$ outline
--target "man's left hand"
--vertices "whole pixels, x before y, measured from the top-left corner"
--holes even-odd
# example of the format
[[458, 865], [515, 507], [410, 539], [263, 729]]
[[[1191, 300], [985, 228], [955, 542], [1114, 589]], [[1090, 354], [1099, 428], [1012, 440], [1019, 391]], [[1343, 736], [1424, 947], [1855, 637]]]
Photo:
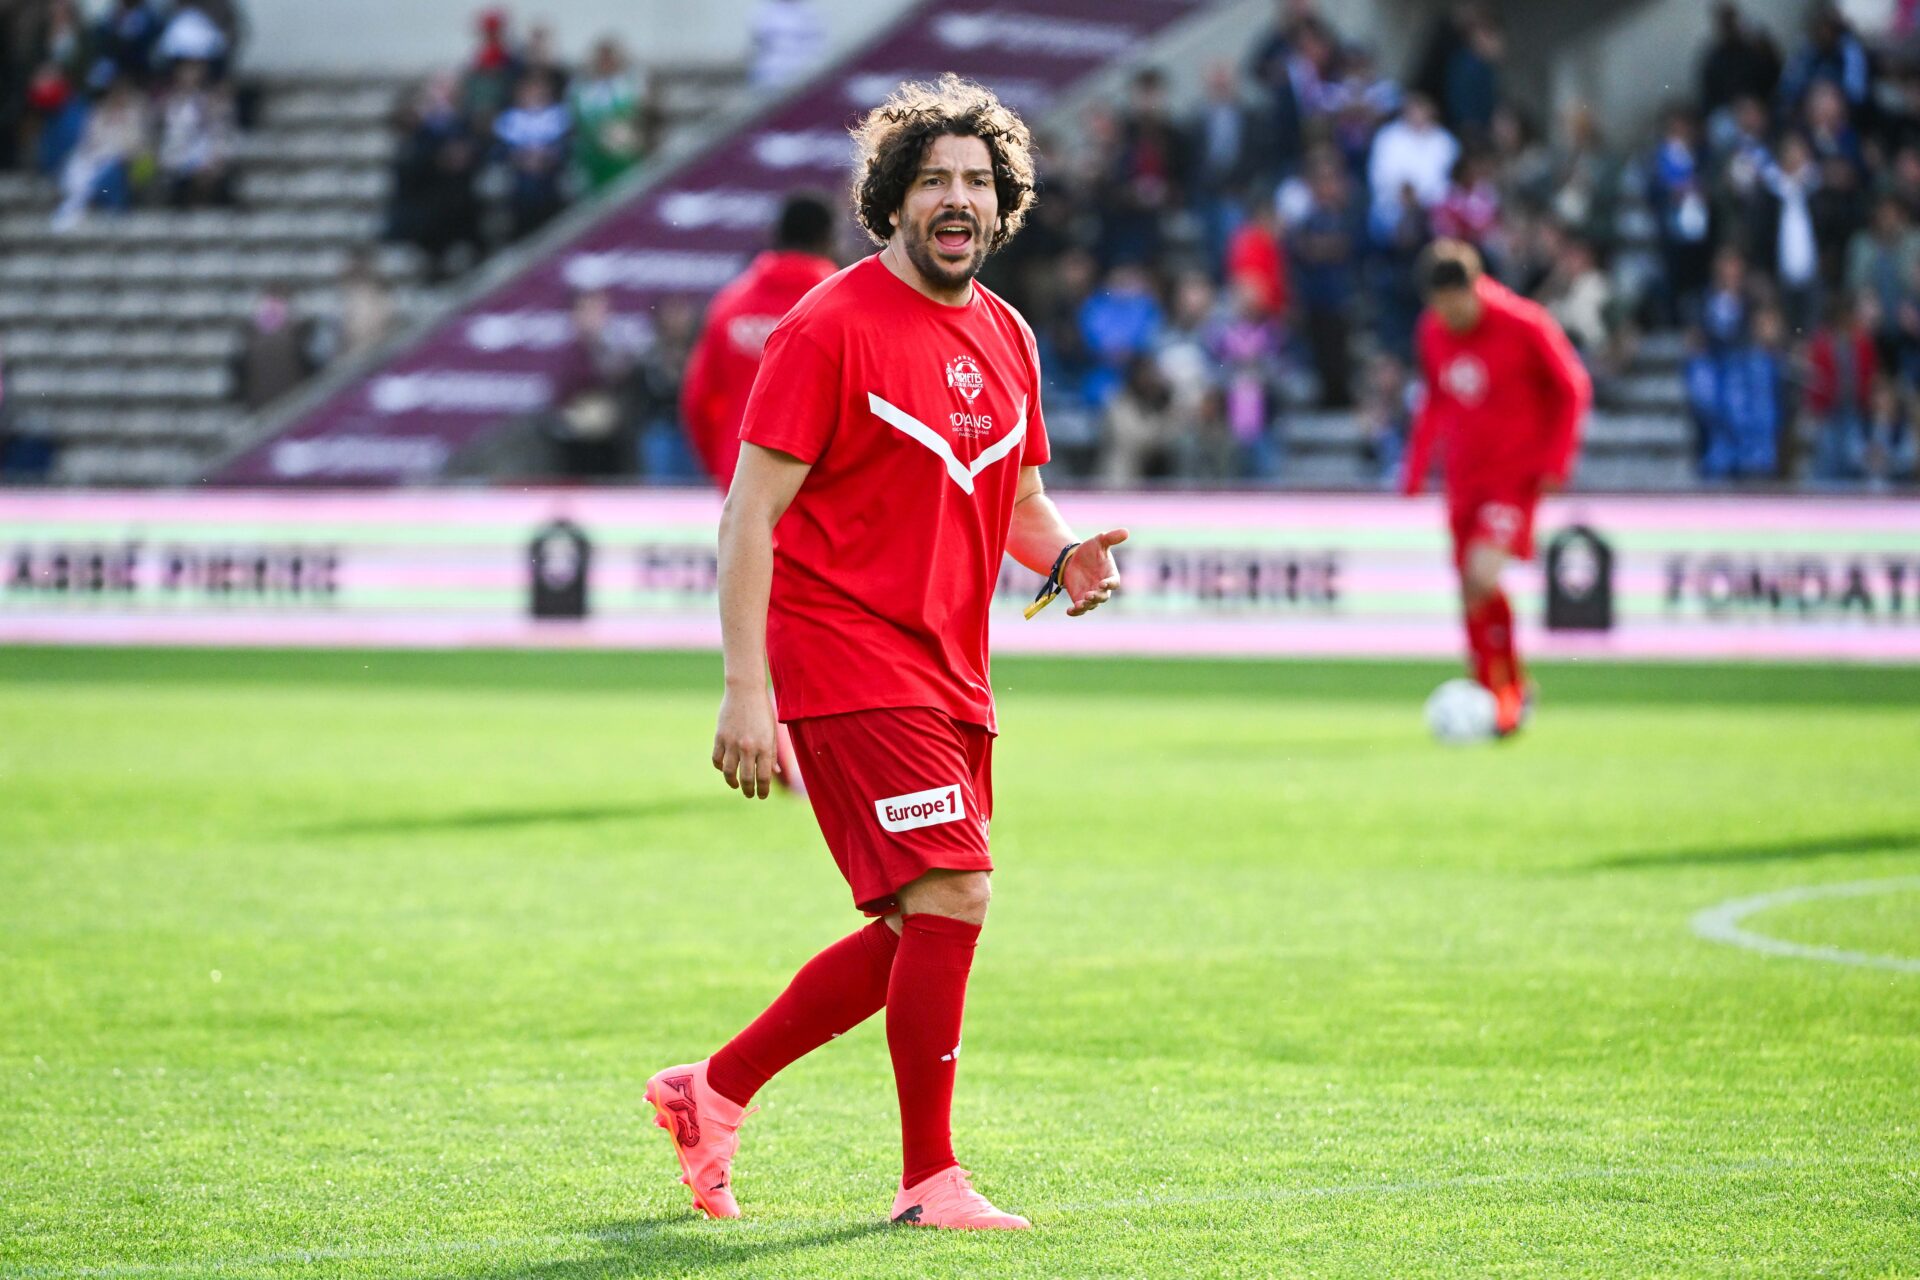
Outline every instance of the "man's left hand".
[[1095, 535], [1082, 542], [1074, 551], [1061, 571], [1062, 585], [1071, 603], [1067, 616], [1079, 616], [1109, 601], [1121, 582], [1120, 573], [1110, 549], [1127, 539], [1128, 531], [1122, 528]]

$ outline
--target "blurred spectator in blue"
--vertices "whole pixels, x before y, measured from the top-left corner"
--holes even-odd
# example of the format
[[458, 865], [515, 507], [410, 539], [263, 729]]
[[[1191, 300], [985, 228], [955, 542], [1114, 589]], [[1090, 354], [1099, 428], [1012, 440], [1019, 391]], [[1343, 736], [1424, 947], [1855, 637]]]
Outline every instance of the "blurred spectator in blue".
[[1775, 163], [1771, 142], [1771, 126], [1766, 106], [1759, 98], [1747, 97], [1738, 100], [1727, 109], [1729, 119], [1713, 170], [1710, 189], [1714, 225], [1721, 242], [1753, 246], [1764, 233], [1760, 224], [1766, 219], [1766, 175]]
[[1841, 297], [1830, 306], [1825, 323], [1814, 335], [1807, 349], [1808, 374], [1804, 406], [1816, 429], [1813, 477], [1826, 483], [1844, 483], [1864, 477], [1869, 425], [1875, 409], [1875, 384], [1880, 372], [1871, 318], [1851, 298]]
[[82, 89], [95, 62], [91, 34], [74, 0], [54, 0], [43, 10], [29, 17], [15, 74], [25, 77], [25, 90], [20, 102], [25, 114], [17, 155], [31, 160], [42, 174], [57, 174], [84, 127], [87, 105]]
[[1134, 358], [1150, 351], [1160, 332], [1162, 313], [1146, 269], [1129, 261], [1113, 268], [1103, 285], [1086, 300], [1077, 314], [1083, 341], [1095, 364], [1086, 379], [1086, 396], [1090, 403], [1103, 404], [1111, 397]]
[[110, 65], [118, 82], [142, 85], [151, 68], [153, 51], [162, 31], [159, 10], [148, 0], [113, 0], [96, 25], [94, 41], [99, 57]]
[[132, 206], [134, 167], [149, 154], [151, 118], [146, 99], [128, 79], [116, 77], [89, 115], [79, 141], [66, 161], [61, 180], [63, 199], [53, 218], [56, 229], [75, 226], [90, 207], [122, 212]]
[[1809, 90], [1802, 111], [1807, 139], [1816, 161], [1822, 163], [1835, 158], [1843, 160], [1858, 173], [1865, 172], [1865, 159], [1860, 135], [1851, 121], [1848, 105], [1836, 85], [1820, 81]]
[[1778, 473], [1778, 452], [1784, 420], [1786, 377], [1782, 347], [1783, 325], [1779, 311], [1765, 308], [1756, 314], [1751, 340], [1713, 356], [1697, 355], [1689, 363], [1687, 383], [1696, 423], [1699, 475], [1709, 481], [1774, 478]]
[[522, 61], [512, 41], [507, 14], [503, 8], [489, 8], [481, 11], [476, 18], [477, 46], [460, 79], [458, 94], [459, 108], [483, 130], [488, 128], [496, 115], [507, 109], [521, 79]]
[[1820, 253], [1813, 212], [1813, 197], [1821, 182], [1806, 140], [1797, 134], [1789, 134], [1780, 145], [1778, 161], [1764, 173], [1765, 191], [1771, 196], [1768, 244], [1772, 256], [1765, 261], [1778, 283], [1789, 331], [1802, 336], [1810, 332], [1818, 318]]
[[1490, 138], [1494, 114], [1501, 101], [1500, 68], [1505, 59], [1505, 41], [1496, 24], [1483, 13], [1476, 13], [1468, 23], [1461, 44], [1453, 51], [1447, 66], [1443, 117], [1454, 131], [1471, 143], [1485, 144]]
[[1383, 353], [1375, 357], [1368, 370], [1366, 390], [1360, 408], [1363, 455], [1370, 481], [1379, 488], [1396, 488], [1399, 484], [1406, 441], [1410, 431], [1417, 391], [1408, 373], [1408, 365], [1397, 355]]
[[813, 0], [760, 0], [753, 14], [751, 29], [750, 80], [757, 89], [770, 90], [783, 88], [807, 78], [826, 58], [827, 28]]
[[1851, 110], [1857, 112], [1867, 109], [1872, 92], [1871, 65], [1866, 49], [1831, 0], [1823, 0], [1809, 20], [1807, 41], [1797, 50], [1784, 71], [1779, 92], [1788, 113], [1797, 112], [1813, 85], [1824, 82], [1837, 86]]
[[1189, 125], [1185, 150], [1191, 164], [1191, 193], [1204, 230], [1208, 262], [1215, 272], [1222, 270], [1229, 241], [1240, 224], [1243, 205], [1251, 194], [1270, 192], [1279, 177], [1274, 141], [1266, 112], [1242, 98], [1233, 65], [1217, 61], [1206, 68], [1204, 96]]
[[1772, 101], [1781, 76], [1781, 54], [1764, 28], [1748, 24], [1736, 3], [1722, 2], [1714, 6], [1713, 39], [1699, 59], [1698, 74], [1699, 110], [1708, 123], [1710, 141], [1716, 148], [1725, 145], [1725, 133], [1733, 123], [1733, 107], [1744, 99]]
[[485, 251], [475, 180], [482, 154], [481, 144], [456, 100], [457, 83], [450, 74], [431, 77], [399, 121], [400, 140], [396, 158], [392, 196], [387, 217], [386, 237], [418, 245], [427, 257], [428, 279], [437, 281], [466, 265], [449, 260], [456, 249], [475, 262]]
[[1695, 118], [1685, 109], [1675, 108], [1666, 114], [1662, 137], [1652, 157], [1648, 179], [1648, 199], [1657, 218], [1665, 279], [1667, 318], [1671, 323], [1690, 313], [1705, 283], [1713, 253], [1712, 226], [1704, 151]]
[[543, 226], [563, 208], [565, 201], [561, 185], [570, 152], [571, 119], [565, 105], [554, 100], [545, 77], [530, 75], [518, 84], [514, 106], [498, 115], [493, 127], [498, 151], [511, 177], [507, 200], [512, 238], [518, 240]]
[[1715, 354], [1744, 344], [1751, 338], [1753, 317], [1756, 306], [1755, 290], [1744, 255], [1734, 246], [1726, 246], [1718, 252], [1713, 260], [1711, 285], [1704, 295], [1699, 310], [1699, 328], [1707, 350]]
[[1365, 273], [1368, 281], [1377, 343], [1386, 351], [1408, 361], [1412, 360], [1414, 331], [1423, 303], [1418, 293], [1415, 267], [1422, 248], [1433, 238], [1428, 215], [1409, 186], [1403, 190], [1391, 221], [1383, 221], [1377, 210], [1371, 225], [1371, 252], [1365, 256]]
[[160, 102], [161, 124], [158, 165], [169, 205], [177, 210], [231, 204], [231, 170], [235, 125], [232, 99], [224, 88], [207, 84], [207, 63], [189, 60], [174, 64], [171, 88]]
[[1323, 98], [1332, 140], [1354, 173], [1364, 172], [1375, 132], [1403, 108], [1403, 96], [1397, 83], [1380, 72], [1372, 50], [1363, 46], [1350, 46], [1342, 53], [1339, 80], [1324, 87]]
[[1444, 198], [1461, 149], [1453, 135], [1440, 125], [1433, 101], [1419, 94], [1409, 96], [1399, 117], [1382, 127], [1375, 136], [1368, 165], [1368, 175], [1376, 217], [1389, 223], [1398, 218], [1404, 189], [1411, 189], [1423, 208], [1430, 208]]
[[1321, 408], [1340, 409], [1352, 407], [1351, 316], [1357, 294], [1365, 225], [1343, 165], [1333, 153], [1320, 152], [1309, 163], [1306, 207], [1291, 231], [1289, 246], [1292, 280], [1319, 385]]

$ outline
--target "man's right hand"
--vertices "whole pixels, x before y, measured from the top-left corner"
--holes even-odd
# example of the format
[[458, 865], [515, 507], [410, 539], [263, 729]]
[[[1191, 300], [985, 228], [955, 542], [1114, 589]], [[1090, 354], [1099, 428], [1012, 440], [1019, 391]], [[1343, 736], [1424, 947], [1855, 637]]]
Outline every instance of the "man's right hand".
[[722, 772], [729, 786], [739, 790], [745, 798], [766, 798], [770, 793], [778, 766], [776, 723], [772, 703], [763, 683], [750, 689], [727, 689], [720, 706], [712, 757], [713, 766]]

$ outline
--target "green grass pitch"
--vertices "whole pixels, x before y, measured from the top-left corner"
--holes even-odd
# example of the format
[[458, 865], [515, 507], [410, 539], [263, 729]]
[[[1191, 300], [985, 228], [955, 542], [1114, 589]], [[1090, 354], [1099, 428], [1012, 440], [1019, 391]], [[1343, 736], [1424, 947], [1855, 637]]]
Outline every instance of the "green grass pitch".
[[951, 1236], [884, 1225], [897, 1171], [896, 1107], [878, 1019], [777, 1078], [742, 1134], [739, 1224], [697, 1220], [639, 1094], [652, 1069], [706, 1053], [764, 1005], [805, 957], [858, 924], [804, 802], [742, 803], [707, 765], [718, 666], [699, 655], [0, 651], [0, 1277], [505, 1277], [1920, 1276], [1920, 973], [1760, 952], [1697, 937], [1689, 921], [1718, 903], [1806, 886], [1888, 880], [1885, 893], [1780, 904], [1741, 921], [1754, 935], [1899, 959], [1920, 957], [1920, 670], [1545, 666], [1538, 724], [1511, 745], [1448, 751], [1426, 741], [1418, 710], [1443, 665], [1001, 661], [995, 902], [971, 988], [956, 1118], [959, 1151], [987, 1194], [1037, 1222], [1027, 1236]]

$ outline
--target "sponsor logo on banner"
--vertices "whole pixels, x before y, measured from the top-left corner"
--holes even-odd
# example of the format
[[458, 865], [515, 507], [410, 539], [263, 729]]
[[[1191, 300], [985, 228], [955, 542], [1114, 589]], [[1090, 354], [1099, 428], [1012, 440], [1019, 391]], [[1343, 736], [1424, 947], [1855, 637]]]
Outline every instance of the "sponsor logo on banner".
[[698, 191], [676, 191], [665, 194], [658, 204], [658, 216], [669, 225], [684, 229], [692, 229], [715, 226], [738, 230], [764, 230], [780, 212], [781, 198], [772, 192], [726, 188]]
[[873, 803], [882, 828], [892, 832], [901, 832], [962, 820], [965, 815], [960, 789], [956, 784], [877, 800]]
[[354, 434], [336, 434], [310, 439], [282, 440], [273, 445], [269, 456], [272, 473], [279, 478], [294, 479], [322, 477], [427, 475], [440, 470], [451, 453], [447, 444], [431, 437], [390, 437]]
[[931, 22], [934, 36], [949, 47], [965, 50], [992, 48], [1013, 52], [1102, 60], [1129, 52], [1139, 40], [1134, 28], [1123, 24], [1055, 18], [998, 11], [942, 14]]
[[544, 374], [449, 370], [380, 376], [372, 381], [367, 392], [368, 404], [380, 414], [395, 415], [418, 411], [496, 415], [531, 412], [546, 408], [553, 401], [552, 381]]
[[[551, 351], [571, 345], [577, 337], [572, 316], [566, 310], [529, 310], [483, 313], [468, 319], [464, 332], [468, 347], [481, 351], [496, 352], [512, 350]], [[611, 344], [624, 350], [645, 350], [653, 341], [653, 326], [645, 316], [631, 313], [612, 313], [606, 320], [606, 337]]]
[[843, 129], [817, 129], [787, 132], [771, 131], [756, 136], [751, 143], [752, 152], [758, 164], [774, 169], [819, 168], [850, 168], [854, 159], [853, 141]]
[[735, 253], [657, 250], [616, 250], [596, 253], [579, 253], [567, 259], [562, 276], [569, 287], [578, 290], [611, 288], [683, 290], [714, 290], [732, 280], [745, 267], [745, 256]]
[[1696, 615], [1710, 622], [1766, 620], [1791, 624], [1845, 618], [1893, 623], [1920, 620], [1920, 555], [1819, 553], [1757, 554], [1730, 550], [1720, 553], [1672, 554], [1664, 562], [1664, 603], [1668, 615]]

